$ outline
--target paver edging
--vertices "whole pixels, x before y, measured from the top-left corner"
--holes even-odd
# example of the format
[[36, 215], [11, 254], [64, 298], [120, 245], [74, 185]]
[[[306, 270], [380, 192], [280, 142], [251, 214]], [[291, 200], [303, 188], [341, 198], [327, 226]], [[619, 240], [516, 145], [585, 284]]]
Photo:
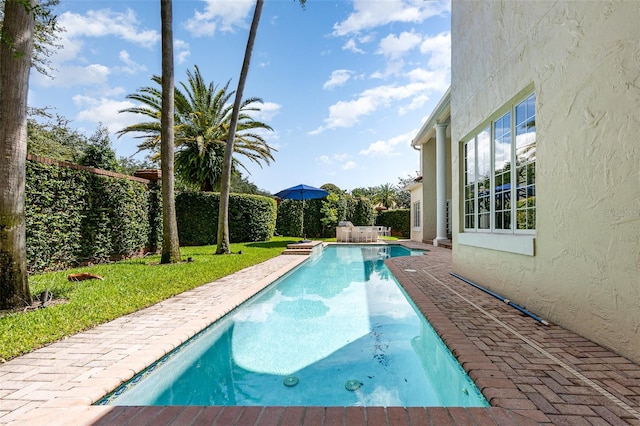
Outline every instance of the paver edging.
[[508, 410], [517, 410], [518, 414], [526, 417], [535, 422], [549, 423], [551, 422], [542, 411], [538, 410], [525, 394], [465, 335], [457, 327], [418, 286], [413, 277], [396, 265], [393, 261], [388, 260], [384, 262], [412, 300], [421, 300], [416, 305], [473, 381], [492, 407], [496, 407]]

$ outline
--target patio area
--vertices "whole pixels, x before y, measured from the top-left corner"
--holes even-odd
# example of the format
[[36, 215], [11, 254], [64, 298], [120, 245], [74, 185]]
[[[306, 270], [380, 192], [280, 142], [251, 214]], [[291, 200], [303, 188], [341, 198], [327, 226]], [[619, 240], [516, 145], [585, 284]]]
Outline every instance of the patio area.
[[167, 300], [151, 307], [81, 333], [0, 365], [0, 424], [99, 425], [271, 424], [275, 425], [362, 424], [376, 425], [461, 424], [640, 424], [640, 366], [594, 343], [556, 325], [545, 326], [485, 293], [451, 276], [451, 250], [403, 241], [410, 248], [429, 248], [424, 256], [399, 257], [387, 260], [387, 264], [420, 309], [425, 315], [491, 404], [490, 408], [314, 407], [116, 407], [91, 405], [167, 353], [304, 260], [307, 256], [281, 256]]

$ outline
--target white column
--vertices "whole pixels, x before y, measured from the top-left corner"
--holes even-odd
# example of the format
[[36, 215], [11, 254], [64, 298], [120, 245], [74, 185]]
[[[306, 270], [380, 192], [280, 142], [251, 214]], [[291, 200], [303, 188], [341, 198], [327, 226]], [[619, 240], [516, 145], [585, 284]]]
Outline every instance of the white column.
[[438, 123], [436, 126], [436, 229], [437, 234], [433, 244], [438, 246], [439, 242], [447, 239], [446, 230], [446, 133], [447, 123]]

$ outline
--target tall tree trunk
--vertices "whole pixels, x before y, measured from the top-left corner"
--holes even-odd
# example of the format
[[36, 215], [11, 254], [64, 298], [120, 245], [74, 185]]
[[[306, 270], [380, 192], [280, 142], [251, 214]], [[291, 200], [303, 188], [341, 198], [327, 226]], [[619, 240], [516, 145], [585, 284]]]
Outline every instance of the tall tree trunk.
[[180, 262], [180, 252], [175, 208], [174, 179], [174, 75], [173, 48], [172, 19], [172, 0], [161, 0], [162, 52], [162, 100], [161, 123], [161, 157], [163, 210], [163, 240], [161, 264]]
[[33, 9], [37, 4], [37, 0], [5, 0], [4, 19], [0, 44], [0, 309], [4, 309], [30, 305], [32, 298], [29, 290], [26, 263], [25, 190], [27, 141], [27, 101], [29, 74], [33, 47], [33, 35], [35, 20]]
[[232, 168], [232, 157], [234, 149], [234, 141], [244, 88], [249, 69], [251, 56], [261, 14], [263, 4], [263, 0], [257, 0], [250, 31], [241, 72], [236, 92], [228, 136], [225, 149], [223, 166], [221, 178], [217, 240], [217, 247], [216, 254], [226, 254], [230, 253], [230, 248], [228, 218], [228, 212], [231, 174]]

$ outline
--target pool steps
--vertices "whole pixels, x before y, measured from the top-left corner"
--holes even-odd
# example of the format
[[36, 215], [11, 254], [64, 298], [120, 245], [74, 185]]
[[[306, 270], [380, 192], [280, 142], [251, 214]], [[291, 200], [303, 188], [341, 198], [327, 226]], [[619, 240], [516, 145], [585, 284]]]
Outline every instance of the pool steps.
[[288, 244], [286, 249], [281, 253], [284, 255], [310, 255], [315, 248], [322, 245], [322, 241], [305, 241], [297, 243]]

